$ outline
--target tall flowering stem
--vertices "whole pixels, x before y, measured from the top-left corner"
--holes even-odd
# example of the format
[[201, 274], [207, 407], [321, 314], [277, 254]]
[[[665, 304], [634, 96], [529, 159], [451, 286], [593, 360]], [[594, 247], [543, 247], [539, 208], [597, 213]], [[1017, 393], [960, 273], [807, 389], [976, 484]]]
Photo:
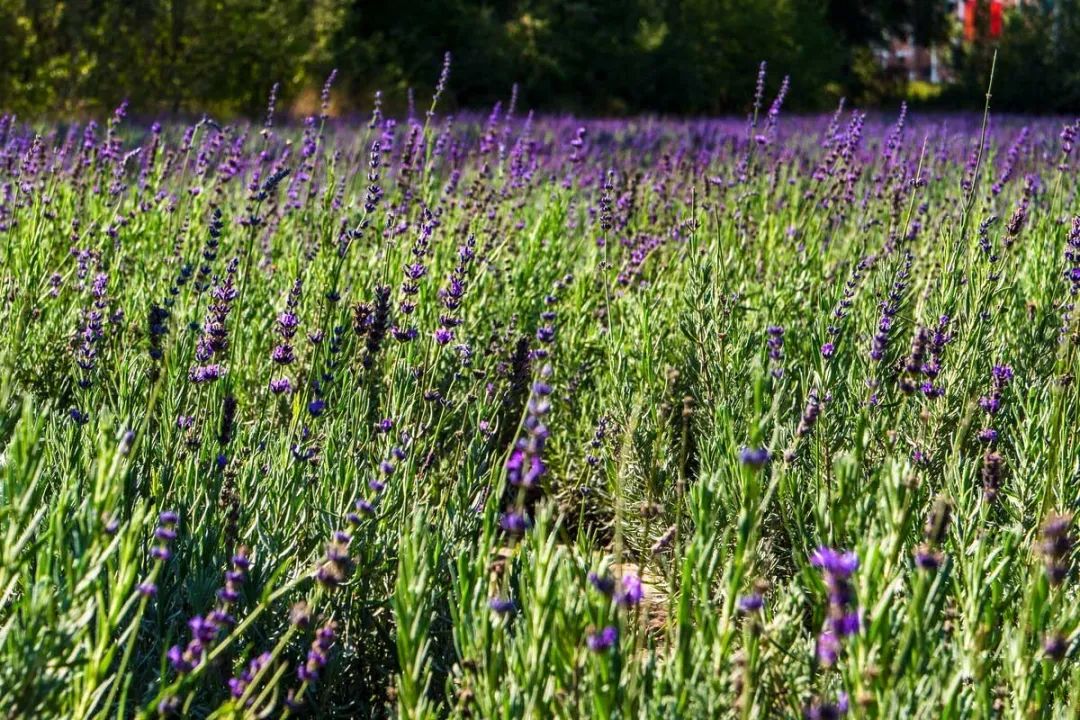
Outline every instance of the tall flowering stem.
[[838, 551], [821, 545], [810, 557], [810, 564], [822, 570], [827, 592], [828, 603], [825, 624], [818, 637], [816, 651], [819, 662], [825, 666], [835, 665], [839, 657], [843, 640], [857, 634], [861, 625], [861, 611], [858, 607], [855, 591], [850, 579], [859, 566], [859, 560], [854, 552]]

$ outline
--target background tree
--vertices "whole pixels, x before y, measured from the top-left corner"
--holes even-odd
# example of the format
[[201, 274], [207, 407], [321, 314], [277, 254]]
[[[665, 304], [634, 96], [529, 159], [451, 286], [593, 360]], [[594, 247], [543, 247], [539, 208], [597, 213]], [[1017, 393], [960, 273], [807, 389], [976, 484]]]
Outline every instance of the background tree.
[[[282, 0], [0, 0], [0, 108], [35, 115], [104, 114], [126, 97], [136, 114], [211, 112], [219, 116], [262, 114], [270, 85], [281, 82], [279, 107], [303, 113], [317, 101], [318, 89], [330, 68], [340, 68], [334, 108], [344, 112], [369, 108], [373, 91], [380, 88], [391, 111], [403, 109], [411, 87], [418, 99], [427, 98], [446, 50], [454, 52], [454, 76], [446, 106], [482, 108], [509, 97], [512, 84], [519, 85], [521, 107], [603, 114], [647, 112], [689, 114], [745, 112], [751, 102], [758, 61], [770, 61], [770, 93], [785, 73], [792, 77], [788, 109], [809, 111], [832, 107], [841, 94], [861, 105], [893, 104], [910, 94], [907, 78], [885, 74], [876, 53], [896, 37], [939, 47], [959, 80], [939, 102], [964, 107], [979, 105], [993, 48], [1001, 45], [995, 92], [1000, 108], [1065, 112], [1080, 107], [1078, 48], [1080, 0], [1031, 3], [1007, 13], [1005, 33], [994, 45], [982, 35], [973, 43], [960, 42], [950, 0], [643, 0]], [[987, 2], [980, 2], [980, 18], [985, 18]]]

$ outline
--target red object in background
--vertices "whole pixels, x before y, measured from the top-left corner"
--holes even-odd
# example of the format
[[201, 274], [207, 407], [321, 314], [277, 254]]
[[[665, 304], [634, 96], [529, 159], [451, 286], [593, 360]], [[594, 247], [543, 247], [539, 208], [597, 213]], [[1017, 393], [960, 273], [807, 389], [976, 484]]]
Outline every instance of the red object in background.
[[[978, 10], [979, 0], [964, 0], [963, 11], [963, 18], [964, 38], [969, 42], [975, 40], [976, 30], [976, 15]], [[1001, 36], [1003, 28], [1003, 0], [989, 0], [989, 37], [994, 40]]]
[[1003, 3], [999, 0], [991, 0], [990, 5], [990, 27], [989, 29], [990, 37], [995, 39], [1001, 36], [1003, 24]]

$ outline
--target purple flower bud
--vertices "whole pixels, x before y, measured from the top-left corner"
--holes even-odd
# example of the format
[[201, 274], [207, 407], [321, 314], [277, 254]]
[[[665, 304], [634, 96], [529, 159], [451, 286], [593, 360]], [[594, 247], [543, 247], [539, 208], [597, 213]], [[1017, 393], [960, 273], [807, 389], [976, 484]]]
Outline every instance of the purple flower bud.
[[744, 447], [739, 450], [739, 458], [742, 463], [755, 469], [760, 468], [769, 462], [771, 456], [768, 450], [764, 448], [756, 448]]
[[1043, 644], [1043, 651], [1049, 661], [1058, 662], [1064, 658], [1068, 651], [1069, 643], [1065, 637], [1059, 632], [1051, 632], [1045, 638]]
[[763, 596], [755, 592], [748, 595], [741, 596], [737, 603], [739, 611], [745, 614], [751, 614], [759, 612], [763, 608], [764, 602]]
[[618, 642], [618, 630], [613, 626], [608, 626], [597, 632], [591, 632], [587, 634], [586, 641], [587, 646], [590, 651], [598, 653], [606, 651], [613, 647]]
[[615, 602], [620, 605], [626, 607], [635, 606], [640, 603], [644, 596], [644, 591], [642, 583], [639, 577], [634, 574], [627, 574], [623, 576], [621, 581], [622, 587], [615, 595]]
[[516, 607], [514, 602], [508, 598], [492, 597], [489, 601], [489, 606], [492, 611], [500, 615], [506, 615], [514, 612]]
[[511, 512], [500, 515], [499, 524], [502, 529], [512, 534], [522, 534], [527, 528], [529, 523], [524, 514], [515, 512]]

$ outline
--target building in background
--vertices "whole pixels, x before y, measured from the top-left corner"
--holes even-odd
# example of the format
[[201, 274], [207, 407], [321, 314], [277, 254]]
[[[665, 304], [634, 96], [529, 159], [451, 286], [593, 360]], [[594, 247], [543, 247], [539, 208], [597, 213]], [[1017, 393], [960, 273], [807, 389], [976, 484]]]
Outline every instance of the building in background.
[[947, 71], [940, 59], [939, 52], [936, 46], [926, 47], [913, 42], [911, 35], [905, 38], [891, 38], [887, 45], [879, 51], [879, 58], [883, 71], [888, 75], [911, 82], [920, 81], [939, 84], [948, 80]]
[[[932, 45], [928, 47], [914, 43], [913, 34], [906, 37], [895, 37], [888, 39], [886, 45], [878, 53], [882, 69], [886, 74], [912, 82], [920, 81], [938, 85], [952, 80], [950, 71], [942, 57], [942, 48]], [[1004, 32], [1004, 19], [1007, 11], [1027, 5], [1037, 5], [1040, 0], [955, 0], [955, 6], [958, 34], [966, 43], [981, 40], [998, 40]], [[1052, 0], [1041, 0], [1045, 4], [1052, 4]]]

